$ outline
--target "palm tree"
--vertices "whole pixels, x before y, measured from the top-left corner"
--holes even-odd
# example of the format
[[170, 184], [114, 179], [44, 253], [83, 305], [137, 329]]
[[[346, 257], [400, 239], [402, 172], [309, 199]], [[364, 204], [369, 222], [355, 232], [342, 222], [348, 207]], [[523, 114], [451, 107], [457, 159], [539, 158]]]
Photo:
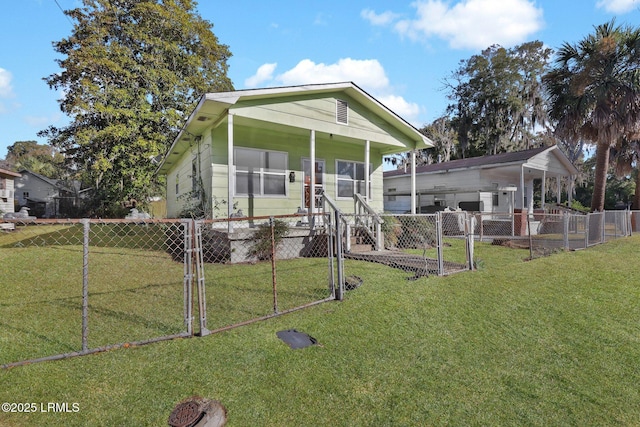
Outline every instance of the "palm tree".
[[549, 116], [557, 122], [555, 133], [562, 138], [590, 141], [596, 145], [596, 164], [594, 188], [591, 207], [592, 211], [602, 211], [604, 207], [605, 191], [610, 149], [623, 138], [637, 132], [640, 118], [640, 30], [615, 25], [615, 19], [605, 24], [595, 27], [595, 33], [590, 35], [575, 45], [565, 43], [558, 52], [555, 65], [543, 78], [549, 96], [550, 106]]

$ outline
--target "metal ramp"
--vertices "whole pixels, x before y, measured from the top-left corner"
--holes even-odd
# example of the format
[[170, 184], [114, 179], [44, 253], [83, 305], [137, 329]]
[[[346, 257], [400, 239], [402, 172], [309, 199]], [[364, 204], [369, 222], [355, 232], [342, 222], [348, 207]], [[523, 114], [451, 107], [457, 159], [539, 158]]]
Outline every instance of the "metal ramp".
[[467, 265], [445, 261], [443, 263], [444, 271], [440, 273], [437, 259], [423, 257], [419, 255], [408, 254], [400, 251], [384, 250], [379, 251], [344, 253], [344, 259], [350, 259], [378, 263], [402, 270], [407, 272], [414, 273], [414, 278], [432, 275], [445, 275], [461, 271], [467, 270]]

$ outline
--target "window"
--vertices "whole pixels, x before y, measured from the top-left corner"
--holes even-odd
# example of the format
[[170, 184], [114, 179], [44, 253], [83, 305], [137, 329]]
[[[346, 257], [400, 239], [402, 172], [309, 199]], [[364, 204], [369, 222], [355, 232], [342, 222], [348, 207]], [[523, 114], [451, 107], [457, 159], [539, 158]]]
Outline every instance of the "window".
[[[356, 193], [363, 195], [365, 195], [365, 168], [364, 163], [344, 161], [337, 160], [337, 197], [351, 198]], [[370, 186], [369, 193], [371, 196], [371, 181], [369, 181]], [[371, 165], [369, 165], [369, 174], [371, 174]]]
[[493, 193], [492, 196], [492, 205], [495, 207], [499, 206], [499, 194], [497, 193]]
[[177, 197], [179, 194], [179, 173], [176, 174], [175, 189], [175, 193]]
[[275, 196], [286, 196], [286, 173], [288, 162], [288, 154], [283, 152], [265, 151], [253, 149], [235, 148], [235, 194], [240, 195]]
[[[388, 194], [388, 200], [389, 202], [394, 201], [396, 201], [396, 195], [394, 194]], [[396, 188], [389, 188], [388, 191], [388, 193], [394, 193], [396, 192]]]

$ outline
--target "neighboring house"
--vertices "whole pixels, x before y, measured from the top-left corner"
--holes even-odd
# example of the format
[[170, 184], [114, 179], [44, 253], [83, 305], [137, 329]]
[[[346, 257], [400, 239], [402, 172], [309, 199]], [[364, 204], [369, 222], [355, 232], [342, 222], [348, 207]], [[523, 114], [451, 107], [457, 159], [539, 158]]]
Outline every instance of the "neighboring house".
[[312, 211], [320, 207], [310, 202], [310, 183], [314, 182], [315, 194], [323, 190], [346, 212], [354, 212], [354, 193], [360, 194], [375, 211], [383, 211], [383, 156], [432, 146], [431, 142], [416, 129], [352, 82], [245, 90], [205, 94], [168, 151], [157, 172], [167, 178], [167, 216], [176, 217], [190, 203], [204, 195], [205, 207], [214, 216], [224, 217], [241, 214], [250, 217], [296, 213], [301, 208]]
[[15, 212], [15, 203], [14, 199], [15, 195], [14, 186], [14, 181], [16, 178], [20, 178], [21, 174], [0, 168], [0, 219], [3, 214]]
[[[534, 180], [539, 180], [541, 185], [541, 203], [544, 207], [547, 178], [551, 178], [560, 202], [561, 187], [564, 183], [570, 201], [572, 196], [574, 179], [579, 172], [556, 145], [517, 152], [456, 160], [417, 167], [415, 184], [420, 212], [428, 213], [445, 208], [492, 213], [511, 213], [523, 210], [533, 212]], [[411, 193], [411, 174], [402, 170], [393, 170], [384, 173], [385, 212], [402, 213], [410, 211]]]
[[80, 202], [82, 192], [80, 187], [80, 183], [76, 181], [71, 182], [49, 178], [37, 173], [25, 169], [20, 171], [21, 177], [15, 180], [15, 198], [18, 205], [22, 207], [29, 207], [29, 215], [41, 218], [54, 218], [64, 216], [73, 216], [74, 211]]

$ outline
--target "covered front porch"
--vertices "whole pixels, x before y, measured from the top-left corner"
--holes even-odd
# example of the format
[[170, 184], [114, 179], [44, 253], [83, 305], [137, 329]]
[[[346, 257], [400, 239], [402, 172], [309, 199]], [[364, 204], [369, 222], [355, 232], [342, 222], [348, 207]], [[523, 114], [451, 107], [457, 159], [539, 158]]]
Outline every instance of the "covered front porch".
[[419, 213], [431, 213], [441, 210], [459, 210], [492, 214], [527, 214], [542, 213], [549, 203], [558, 204], [565, 202], [570, 206], [572, 201], [574, 179], [578, 172], [557, 146], [551, 146], [522, 151], [419, 166], [415, 173], [402, 170], [384, 172], [385, 210], [394, 213], [414, 212], [414, 206], [418, 206]]

